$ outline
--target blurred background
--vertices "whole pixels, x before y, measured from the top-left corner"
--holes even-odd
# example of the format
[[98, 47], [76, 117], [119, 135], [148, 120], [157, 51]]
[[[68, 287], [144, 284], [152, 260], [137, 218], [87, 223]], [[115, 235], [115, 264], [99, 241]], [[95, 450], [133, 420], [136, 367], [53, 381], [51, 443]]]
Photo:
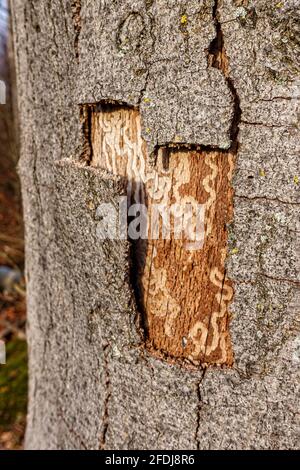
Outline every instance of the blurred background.
[[23, 226], [20, 187], [17, 172], [17, 165], [19, 152], [18, 145], [18, 128], [16, 90], [13, 51], [9, 10], [9, 4], [7, 0], [0, 0], [0, 79], [6, 84], [6, 104], [0, 104], [0, 340], [5, 342], [6, 350], [6, 364], [0, 366], [0, 450], [22, 449], [26, 419], [27, 395], [27, 353], [25, 331], [26, 309], [25, 305], [24, 256]]

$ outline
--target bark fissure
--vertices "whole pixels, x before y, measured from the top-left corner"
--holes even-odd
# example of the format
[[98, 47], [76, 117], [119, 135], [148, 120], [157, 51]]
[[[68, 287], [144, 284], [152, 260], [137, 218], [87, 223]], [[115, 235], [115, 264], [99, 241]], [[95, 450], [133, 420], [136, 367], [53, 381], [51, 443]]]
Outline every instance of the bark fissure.
[[215, 0], [212, 13], [214, 24], [215, 22], [216, 35], [210, 45], [208, 55], [208, 66], [210, 66], [218, 69], [223, 73], [228, 87], [233, 97], [233, 115], [229, 132], [231, 141], [231, 147], [225, 152], [231, 152], [236, 154], [238, 150], [238, 142], [239, 128], [241, 121], [242, 112], [241, 111], [239, 95], [238, 94], [232, 78], [230, 76], [230, 66], [225, 47], [223, 33], [221, 23], [219, 19], [219, 5], [218, 0]]
[[109, 424], [109, 405], [111, 397], [111, 384], [110, 380], [109, 361], [109, 345], [105, 344], [103, 347], [103, 358], [104, 364], [103, 369], [105, 376], [104, 384], [105, 388], [104, 409], [103, 413], [102, 426], [99, 445], [99, 450], [105, 450], [106, 442], [106, 438], [108, 430]]
[[300, 286], [300, 281], [284, 278], [282, 278], [274, 277], [262, 272], [259, 273], [259, 274], [264, 277], [273, 281], [280, 282], [289, 283], [298, 286]]

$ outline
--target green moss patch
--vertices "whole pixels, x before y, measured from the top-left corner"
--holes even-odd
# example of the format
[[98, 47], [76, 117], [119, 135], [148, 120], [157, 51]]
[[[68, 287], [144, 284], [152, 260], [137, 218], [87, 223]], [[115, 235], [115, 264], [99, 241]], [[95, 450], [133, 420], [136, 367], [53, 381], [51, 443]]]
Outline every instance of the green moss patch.
[[27, 366], [27, 346], [25, 340], [13, 339], [6, 344], [6, 365], [0, 365], [0, 429], [13, 424], [25, 417], [27, 406], [27, 383], [28, 379]]

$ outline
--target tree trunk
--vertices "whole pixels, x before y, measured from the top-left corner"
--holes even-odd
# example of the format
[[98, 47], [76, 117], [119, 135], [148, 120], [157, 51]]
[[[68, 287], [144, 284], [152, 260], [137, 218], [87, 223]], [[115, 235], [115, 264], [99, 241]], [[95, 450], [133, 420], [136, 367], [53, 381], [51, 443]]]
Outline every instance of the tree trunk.
[[[125, 0], [69, 0], [35, 1], [12, 0], [21, 134], [21, 161], [19, 167], [22, 182], [26, 233], [30, 391], [26, 444], [29, 449], [287, 449], [298, 447], [296, 418], [298, 412], [300, 347], [299, 324], [299, 156], [299, 45], [297, 40], [299, 13], [296, 0], [278, 3], [265, 0], [203, 0], [199, 1]], [[174, 203], [204, 206], [203, 238], [192, 237], [192, 248], [185, 236], [142, 240], [103, 236], [103, 211], [109, 207], [114, 217], [125, 198], [131, 203], [146, 203], [149, 221], [153, 220], [155, 200], [163, 201], [168, 208]]]

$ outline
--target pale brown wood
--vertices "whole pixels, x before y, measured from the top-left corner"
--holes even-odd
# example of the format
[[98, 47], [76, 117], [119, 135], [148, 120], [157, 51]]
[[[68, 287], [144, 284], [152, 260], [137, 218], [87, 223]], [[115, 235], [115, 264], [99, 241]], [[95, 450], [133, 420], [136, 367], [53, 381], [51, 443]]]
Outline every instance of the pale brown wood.
[[[228, 307], [233, 295], [232, 283], [226, 278], [225, 261], [227, 250], [227, 228], [232, 216], [232, 194], [231, 181], [235, 157], [229, 152], [189, 150], [177, 148], [158, 150], [155, 166], [149, 164], [146, 145], [141, 136], [141, 125], [139, 112], [135, 109], [120, 106], [104, 105], [91, 111], [91, 165], [103, 168], [127, 179], [128, 197], [131, 203], [145, 203], [148, 210], [148, 239], [134, 242], [133, 259], [137, 299], [146, 327], [146, 345], [153, 353], [198, 364], [231, 364], [233, 359], [228, 327], [229, 315]], [[157, 217], [156, 204], [169, 208], [175, 204], [182, 208], [186, 205], [193, 209], [192, 235], [196, 228], [196, 204], [204, 207], [203, 233], [198, 233], [198, 239], [185, 233], [178, 240], [178, 233], [174, 230], [175, 214], [170, 214], [170, 232], [167, 238], [163, 237], [162, 217]], [[158, 239], [150, 238], [154, 228], [159, 231]]]

